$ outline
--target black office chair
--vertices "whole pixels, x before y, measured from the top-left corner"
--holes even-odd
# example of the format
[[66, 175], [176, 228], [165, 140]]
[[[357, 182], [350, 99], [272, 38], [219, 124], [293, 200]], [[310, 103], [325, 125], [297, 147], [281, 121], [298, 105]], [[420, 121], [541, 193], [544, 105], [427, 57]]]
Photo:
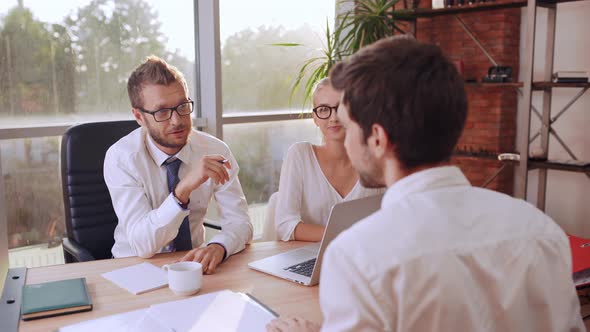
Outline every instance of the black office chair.
[[[63, 136], [61, 150], [61, 163], [62, 183], [67, 237], [63, 242], [64, 255], [66, 263], [88, 261], [112, 257], [111, 249], [114, 244], [114, 232], [118, 220], [113, 208], [111, 198], [104, 180], [103, 173], [104, 158], [108, 148], [121, 138], [140, 126], [134, 121], [116, 121], [82, 124], [69, 128]], [[220, 226], [206, 222], [203, 226], [217, 230], [221, 230]]]
[[137, 121], [116, 121], [112, 122], [89, 123], [73, 126], [67, 130], [62, 139], [61, 150], [61, 168], [63, 195], [67, 236], [63, 243], [64, 254], [66, 263], [112, 258], [111, 249], [114, 243], [114, 231], [118, 221], [103, 175], [103, 165], [106, 152], [111, 145], [138, 127]]

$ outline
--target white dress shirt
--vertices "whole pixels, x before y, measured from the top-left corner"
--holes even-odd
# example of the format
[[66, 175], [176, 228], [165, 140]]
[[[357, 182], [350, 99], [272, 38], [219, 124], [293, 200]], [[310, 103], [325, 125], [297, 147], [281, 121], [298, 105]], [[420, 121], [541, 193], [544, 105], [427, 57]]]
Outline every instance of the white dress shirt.
[[170, 157], [157, 148], [144, 128], [138, 128], [111, 146], [105, 156], [104, 177], [112, 199], [113, 206], [118, 218], [118, 224], [114, 232], [115, 242], [112, 251], [114, 257], [124, 257], [131, 256], [150, 257], [159, 252], [165, 251], [174, 239], [184, 218], [188, 215], [193, 248], [198, 247], [204, 243], [204, 230], [203, 223], [211, 198], [214, 197], [217, 203], [222, 231], [213, 237], [209, 243], [219, 243], [225, 246], [227, 257], [242, 250], [252, 238], [252, 227], [247, 211], [247, 204], [238, 177], [239, 168], [234, 157], [226, 144], [220, 140], [208, 134], [193, 130], [189, 137], [189, 141], [175, 156], [182, 161], [179, 171], [180, 178], [206, 154], [222, 154], [231, 164], [232, 168], [229, 172], [230, 180], [222, 185], [216, 185], [210, 178], [190, 194], [190, 202], [186, 210], [182, 209], [168, 190], [165, 161]]
[[281, 240], [286, 241], [293, 239], [295, 228], [300, 221], [310, 224], [326, 225], [332, 206], [337, 203], [375, 195], [384, 192], [385, 188], [377, 189], [368, 189], [363, 187], [358, 180], [353, 189], [343, 198], [330, 183], [321, 169], [311, 143], [305, 142], [295, 143], [290, 147], [283, 162], [280, 178], [279, 191], [275, 215], [275, 222], [277, 235]]
[[566, 235], [550, 218], [525, 201], [492, 191], [471, 186], [458, 168], [449, 166], [425, 170], [403, 178], [388, 189], [383, 199], [381, 209], [339, 235], [329, 246], [323, 260], [320, 288], [320, 303], [325, 318], [322, 331], [585, 331], [573, 282], [569, 244]]

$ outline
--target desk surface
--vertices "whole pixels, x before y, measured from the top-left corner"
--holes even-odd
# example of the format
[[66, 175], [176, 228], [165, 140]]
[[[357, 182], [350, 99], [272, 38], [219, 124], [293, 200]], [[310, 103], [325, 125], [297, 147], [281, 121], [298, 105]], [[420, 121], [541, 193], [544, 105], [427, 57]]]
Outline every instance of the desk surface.
[[[175, 295], [167, 288], [157, 290], [138, 295], [133, 295], [100, 276], [102, 273], [143, 262], [148, 262], [157, 266], [161, 266], [181, 257], [183, 253], [161, 254], [149, 259], [143, 259], [135, 257], [34, 268], [28, 270], [26, 280], [27, 284], [81, 277], [86, 277], [94, 306], [92, 311], [30, 321], [21, 321], [19, 331], [52, 331], [62, 326], [110, 315], [148, 307], [153, 304], [188, 298]], [[303, 242], [266, 242], [252, 244], [239, 254], [232, 256], [217, 268], [215, 275], [204, 275], [202, 288], [197, 295], [228, 289], [240, 292], [249, 292], [279, 314], [289, 316], [301, 316], [320, 323], [322, 318], [318, 300], [318, 286], [307, 287], [252, 270], [247, 267], [248, 262], [270, 256], [279, 252], [303, 246], [309, 243]]]

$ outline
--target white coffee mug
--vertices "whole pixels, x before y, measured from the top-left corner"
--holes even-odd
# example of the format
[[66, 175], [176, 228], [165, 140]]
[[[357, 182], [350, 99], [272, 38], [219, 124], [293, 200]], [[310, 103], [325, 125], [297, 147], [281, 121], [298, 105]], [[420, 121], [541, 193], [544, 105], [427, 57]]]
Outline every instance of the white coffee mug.
[[198, 292], [202, 285], [202, 265], [197, 262], [179, 262], [171, 264], [167, 264], [161, 267], [167, 271], [167, 275], [169, 287], [176, 295], [181, 295], [185, 296], [194, 294]]

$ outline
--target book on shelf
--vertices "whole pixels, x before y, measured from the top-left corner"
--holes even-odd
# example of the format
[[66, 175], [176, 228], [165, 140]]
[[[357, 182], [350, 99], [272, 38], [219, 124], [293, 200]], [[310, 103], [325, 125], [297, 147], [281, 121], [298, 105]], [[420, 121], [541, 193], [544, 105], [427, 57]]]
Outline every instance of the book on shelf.
[[21, 319], [27, 320], [92, 310], [92, 302], [88, 290], [85, 278], [72, 279], [26, 285], [23, 287], [22, 294]]
[[556, 83], [588, 83], [588, 78], [589, 76], [587, 71], [558, 71], [553, 74], [553, 81]]
[[565, 78], [558, 78], [554, 80], [554, 83], [587, 83], [589, 82], [588, 78], [567, 78], [563, 77]]
[[586, 71], [556, 71], [553, 76], [556, 78], [564, 77], [568, 77], [577, 78], [583, 77], [587, 78], [588, 76], [588, 72]]

